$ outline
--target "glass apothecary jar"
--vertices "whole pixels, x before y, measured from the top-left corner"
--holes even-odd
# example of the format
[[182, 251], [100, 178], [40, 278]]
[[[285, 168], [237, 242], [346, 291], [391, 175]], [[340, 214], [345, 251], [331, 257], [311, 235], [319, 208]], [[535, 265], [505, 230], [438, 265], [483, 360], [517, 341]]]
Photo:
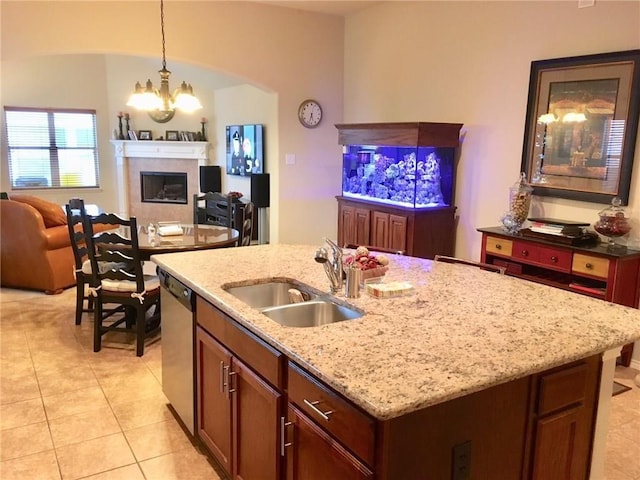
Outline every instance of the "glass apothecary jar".
[[615, 242], [617, 239], [629, 233], [632, 230], [621, 201], [618, 197], [614, 197], [611, 202], [611, 206], [599, 212], [599, 219], [594, 225], [594, 229], [600, 234], [608, 238], [608, 244], [607, 248], [611, 250], [627, 248], [625, 246]]
[[521, 230], [523, 224], [528, 218], [533, 188], [528, 184], [525, 173], [521, 173], [519, 179], [510, 187], [509, 194], [509, 211], [505, 213], [501, 219], [503, 229], [510, 233], [516, 233]]

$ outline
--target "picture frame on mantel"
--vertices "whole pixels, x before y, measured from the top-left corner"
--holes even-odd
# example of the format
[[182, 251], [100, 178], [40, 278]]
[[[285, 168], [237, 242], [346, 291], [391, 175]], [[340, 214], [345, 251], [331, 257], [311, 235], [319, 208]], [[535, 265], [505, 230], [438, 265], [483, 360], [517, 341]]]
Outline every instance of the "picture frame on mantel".
[[167, 141], [179, 141], [179, 133], [178, 131], [168, 130], [167, 129], [165, 137]]
[[531, 65], [521, 171], [525, 172], [535, 195], [547, 196], [607, 204], [615, 197], [619, 197], [626, 206], [628, 202], [640, 110], [640, 50], [625, 51], [534, 61]]

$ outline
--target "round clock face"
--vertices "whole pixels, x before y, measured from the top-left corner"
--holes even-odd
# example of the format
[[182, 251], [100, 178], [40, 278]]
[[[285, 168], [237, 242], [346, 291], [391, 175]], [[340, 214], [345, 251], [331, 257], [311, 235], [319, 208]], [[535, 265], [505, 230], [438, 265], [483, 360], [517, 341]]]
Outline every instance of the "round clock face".
[[322, 116], [322, 110], [318, 102], [314, 100], [306, 100], [301, 103], [298, 111], [298, 115], [299, 119], [303, 126], [309, 128], [313, 128], [317, 126], [321, 122]]

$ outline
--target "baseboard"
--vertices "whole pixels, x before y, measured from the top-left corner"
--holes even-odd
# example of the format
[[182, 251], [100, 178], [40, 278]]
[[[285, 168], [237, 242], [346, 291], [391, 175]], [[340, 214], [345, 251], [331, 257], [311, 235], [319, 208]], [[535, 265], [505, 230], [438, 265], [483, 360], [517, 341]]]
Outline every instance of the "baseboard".
[[640, 370], [640, 359], [632, 359], [629, 366], [634, 369], [639, 370]]

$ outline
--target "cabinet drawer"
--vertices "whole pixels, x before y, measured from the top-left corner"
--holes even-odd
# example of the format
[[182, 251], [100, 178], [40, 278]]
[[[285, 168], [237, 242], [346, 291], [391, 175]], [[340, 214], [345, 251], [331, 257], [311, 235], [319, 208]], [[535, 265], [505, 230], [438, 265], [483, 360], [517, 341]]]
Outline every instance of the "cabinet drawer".
[[586, 394], [587, 377], [588, 371], [586, 362], [555, 372], [544, 375], [540, 377], [540, 383], [538, 407], [538, 414], [541, 416], [551, 412], [556, 411], [574, 404], [583, 402]]
[[511, 256], [512, 254], [513, 243], [511, 240], [505, 239], [499, 237], [487, 236], [486, 239], [486, 251], [494, 254], [506, 256]]
[[528, 242], [520, 241], [513, 241], [512, 258], [521, 260], [525, 262], [542, 266], [559, 271], [570, 272], [572, 259], [572, 254], [570, 250], [560, 248], [556, 248]]
[[274, 386], [279, 389], [283, 389], [284, 356], [278, 351], [222, 313], [218, 309], [199, 297], [196, 299], [196, 320], [199, 325], [252, 368]]
[[293, 403], [303, 411], [318, 424], [369, 465], [373, 465], [374, 455], [375, 420], [325, 385], [321, 383], [300, 368], [289, 362], [288, 375], [288, 388], [289, 402]]
[[602, 257], [580, 254], [577, 253], [573, 255], [572, 269], [574, 273], [581, 273], [605, 279], [608, 279], [609, 265], [609, 259]]

